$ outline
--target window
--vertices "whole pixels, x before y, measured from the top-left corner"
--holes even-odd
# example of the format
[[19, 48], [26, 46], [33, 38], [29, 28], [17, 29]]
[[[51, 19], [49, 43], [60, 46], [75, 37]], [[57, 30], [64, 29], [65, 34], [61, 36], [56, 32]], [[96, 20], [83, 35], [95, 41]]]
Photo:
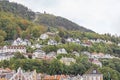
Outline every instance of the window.
[[97, 71], [95, 70], [93, 70], [93, 72], [95, 75]]

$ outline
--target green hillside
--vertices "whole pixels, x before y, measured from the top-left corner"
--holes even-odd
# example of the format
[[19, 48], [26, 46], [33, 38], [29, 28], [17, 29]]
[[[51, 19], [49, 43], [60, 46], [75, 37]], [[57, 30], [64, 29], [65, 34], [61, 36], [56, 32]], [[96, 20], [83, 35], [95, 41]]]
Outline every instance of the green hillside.
[[0, 12], [0, 39], [2, 36], [2, 38], [7, 40], [16, 39], [17, 37], [30, 38], [32, 37], [30, 36], [35, 36], [36, 37], [40, 36], [40, 34], [46, 30], [46, 27], [41, 25], [37, 25], [28, 20], [22, 18], [11, 13], [4, 12]]
[[92, 32], [94, 31], [85, 28], [81, 26], [80, 26], [77, 24], [67, 19], [61, 17], [48, 14], [44, 14], [40, 13], [38, 14], [32, 11], [26, 7], [20, 4], [15, 3], [7, 1], [0, 1], [0, 11], [13, 13], [14, 15], [19, 16], [23, 18], [34, 22], [38, 24], [42, 24], [48, 27], [48, 26], [52, 27], [59, 28], [61, 27], [66, 29], [69, 30], [78, 30], [84, 32]]
[[0, 1], [0, 11], [9, 12], [19, 16], [25, 19], [31, 20], [34, 19], [35, 15], [35, 13], [26, 7], [20, 4], [14, 3], [4, 0], [2, 1]]
[[52, 27], [58, 28], [62, 27], [68, 30], [79, 30], [83, 32], [93, 32], [93, 31], [85, 28], [81, 26], [80, 26], [77, 24], [73, 22], [68, 20], [68, 19], [60, 17], [61, 16], [56, 16], [49, 14], [43, 13], [45, 14], [38, 13], [40, 14], [36, 14], [37, 16], [37, 18], [35, 22], [41, 24]]

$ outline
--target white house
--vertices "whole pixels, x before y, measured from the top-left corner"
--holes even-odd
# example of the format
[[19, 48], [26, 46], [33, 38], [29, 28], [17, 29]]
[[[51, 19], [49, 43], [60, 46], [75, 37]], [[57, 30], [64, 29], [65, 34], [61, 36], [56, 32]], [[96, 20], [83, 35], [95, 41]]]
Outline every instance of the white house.
[[87, 47], [85, 46], [89, 47], [93, 44], [91, 43], [93, 42], [86, 40], [85, 39], [81, 45]]
[[16, 53], [14, 52], [26, 53], [26, 47], [24, 46], [1, 46], [0, 49], [0, 53]]
[[47, 55], [46, 54], [44, 51], [40, 50], [36, 50], [33, 54], [33, 58], [35, 59], [36, 58], [42, 58]]
[[93, 59], [92, 63], [100, 67], [102, 67], [102, 63], [97, 59]]
[[15, 41], [11, 44], [15, 46], [16, 45], [17, 46], [18, 45], [22, 45], [20, 44], [24, 41], [20, 38], [15, 39], [17, 40], [13, 40]]
[[88, 57], [91, 58], [112, 58], [114, 57], [109, 54], [99, 53], [93, 53]]
[[57, 54], [67, 54], [67, 51], [63, 48], [57, 50]]
[[118, 43], [118, 46], [120, 46], [120, 43]]
[[8, 80], [37, 80], [37, 75], [36, 70], [35, 70], [31, 72], [25, 72], [20, 68], [18, 68], [17, 72]]
[[68, 38], [67, 37], [66, 42], [72, 43], [70, 42], [74, 43], [79, 44], [82, 42], [77, 38], [75, 39], [72, 38]]
[[100, 56], [99, 53], [93, 53], [88, 57], [91, 58], [101, 58], [101, 54]]
[[46, 34], [50, 37], [54, 37], [56, 34], [57, 33], [49, 32], [44, 33]]
[[78, 38], [74, 40], [76, 44], [80, 44], [81, 42]]
[[31, 44], [31, 42], [29, 40], [25, 39], [24, 40], [20, 38], [17, 38], [17, 39], [13, 41], [12, 45], [15, 46], [23, 45], [26, 46], [30, 46]]
[[63, 57], [59, 60], [66, 65], [70, 65], [71, 62], [74, 63], [77, 61], [73, 58], [72, 58]]
[[[8, 80], [15, 74], [15, 71], [8, 68], [3, 69], [5, 68], [0, 68], [0, 80]], [[3, 75], [4, 75], [4, 76], [3, 77]], [[3, 79], [1, 79], [1, 78], [2, 78]]]
[[89, 58], [104, 58], [105, 54], [104, 56], [104, 53], [93, 53], [91, 54], [90, 54]]
[[106, 43], [107, 41], [100, 39], [94, 40], [96, 39], [90, 39], [92, 40], [88, 40], [91, 41], [93, 43], [100, 43], [101, 42]]
[[39, 49], [43, 47], [43, 45], [41, 45], [37, 43], [38, 44], [31, 45], [30, 47], [34, 49], [37, 49], [35, 48]]
[[52, 57], [56, 57], [56, 52], [51, 52], [47, 54], [47, 56]]
[[43, 46], [37, 43], [36, 45], [35, 43], [35, 48], [41, 48]]
[[103, 74], [99, 73], [98, 70], [94, 69], [89, 70], [86, 74], [83, 75], [83, 80], [103, 80]]
[[26, 72], [20, 68], [17, 69], [17, 73], [15, 70], [12, 70], [8, 68], [2, 69], [4, 68], [0, 68], [0, 80], [42, 80], [40, 79], [41, 77], [40, 75], [39, 77], [36, 71], [36, 70], [29, 72], [31, 71]]
[[79, 55], [79, 53], [75, 51], [74, 51], [71, 53], [78, 57]]
[[57, 45], [57, 41], [51, 39], [48, 41], [48, 45]]
[[31, 42], [27, 39], [24, 39], [22, 43], [20, 44], [27, 46], [31, 46]]
[[113, 44], [113, 42], [109, 41], [107, 41], [106, 44]]
[[77, 76], [72, 77], [69, 79], [67, 80], [83, 80], [83, 77], [82, 76], [78, 74]]
[[6, 53], [1, 53], [0, 56], [0, 61], [3, 60], [10, 60], [13, 56], [14, 58], [14, 55]]
[[68, 38], [67, 37], [66, 42], [73, 42], [74, 41], [73, 38]]
[[89, 57], [91, 55], [90, 52], [84, 51], [80, 53], [86, 55]]
[[107, 58], [110, 59], [111, 58], [112, 59], [114, 57], [109, 54], [105, 54], [103, 58]]
[[48, 35], [44, 33], [45, 34], [41, 34], [40, 39], [44, 40], [49, 38], [49, 36]]

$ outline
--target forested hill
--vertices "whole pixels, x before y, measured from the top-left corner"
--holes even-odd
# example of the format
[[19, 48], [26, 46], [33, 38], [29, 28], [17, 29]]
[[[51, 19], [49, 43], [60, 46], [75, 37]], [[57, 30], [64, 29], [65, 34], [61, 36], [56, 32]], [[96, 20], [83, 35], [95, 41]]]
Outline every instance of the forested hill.
[[65, 18], [59, 16], [55, 16], [50, 14], [45, 13], [43, 14], [40, 13], [35, 15], [38, 15], [36, 16], [37, 18], [35, 21], [36, 23], [43, 24], [47, 26], [48, 26], [52, 27], [50, 26], [55, 27], [62, 27], [68, 30], [79, 30], [85, 32], [92, 32], [92, 31], [81, 26], [80, 26], [77, 24]]
[[78, 25], [75, 23], [67, 19], [60, 17], [48, 14], [39, 13], [39, 14], [36, 13], [32, 11], [28, 8], [20, 4], [15, 3], [7, 1], [8, 0], [0, 0], [0, 11], [9, 12], [14, 14], [15, 15], [19, 16], [23, 18], [34, 22], [38, 24], [43, 24], [43, 25], [57, 28], [62, 27], [68, 30], [79, 30], [83, 32], [92, 32], [94, 31], [90, 30]]
[[8, 12], [13, 13], [13, 14], [21, 17], [25, 19], [31, 20], [35, 18], [35, 13], [26, 7], [20, 4], [10, 2], [5, 0], [1, 0], [0, 3], [0, 11]]

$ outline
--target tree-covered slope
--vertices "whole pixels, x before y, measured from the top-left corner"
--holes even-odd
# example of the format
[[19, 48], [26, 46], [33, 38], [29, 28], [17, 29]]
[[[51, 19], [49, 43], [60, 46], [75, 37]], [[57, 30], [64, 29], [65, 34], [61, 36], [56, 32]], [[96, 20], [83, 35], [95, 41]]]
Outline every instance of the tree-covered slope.
[[35, 13], [26, 7], [20, 4], [14, 3], [4, 0], [2, 1], [0, 1], [0, 11], [9, 12], [10, 12], [21, 17], [25, 19], [31, 20], [34, 19], [35, 15]]
[[40, 34], [46, 30], [46, 27], [41, 25], [37, 25], [28, 20], [22, 18], [11, 13], [5, 12], [0, 12], [0, 37], [1, 37], [7, 40], [16, 39], [17, 37], [30, 38], [32, 36], [36, 37], [40, 36]]
[[59, 16], [55, 16], [50, 14], [43, 13], [45, 14], [38, 13], [40, 14], [36, 14], [37, 16], [36, 15], [37, 18], [35, 22], [41, 24], [43, 24], [50, 27], [54, 27], [58, 28], [62, 27], [68, 30], [79, 30], [83, 32], [92, 32], [92, 30], [87, 29], [82, 26], [80, 26], [77, 24], [65, 18]]
[[14, 14], [15, 15], [19, 16], [23, 18], [34, 22], [38, 24], [42, 24], [48, 27], [48, 26], [58, 28], [62, 27], [68, 30], [79, 30], [83, 32], [92, 32], [94, 31], [90, 30], [78, 25], [75, 23], [67, 19], [61, 17], [48, 14], [39, 13], [39, 14], [36, 13], [32, 11], [26, 7], [20, 4], [15, 3], [7, 1], [3, 1], [5, 0], [1, 1], [0, 2], [0, 11], [9, 12]]

